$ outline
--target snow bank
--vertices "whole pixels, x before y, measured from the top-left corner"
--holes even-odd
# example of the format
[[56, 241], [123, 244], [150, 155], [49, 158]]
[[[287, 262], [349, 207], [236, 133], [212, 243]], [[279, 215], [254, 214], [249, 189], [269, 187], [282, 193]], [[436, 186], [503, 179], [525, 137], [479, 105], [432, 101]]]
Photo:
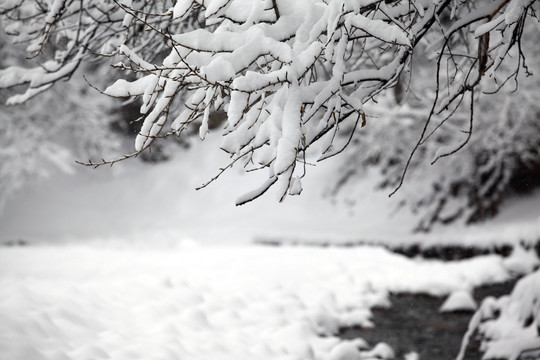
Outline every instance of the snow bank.
[[464, 290], [458, 290], [450, 294], [450, 295], [443, 304], [440, 309], [441, 312], [468, 311], [473, 311], [477, 309], [477, 305], [470, 291]]
[[369, 349], [363, 340], [345, 341], [335, 336], [339, 326], [370, 323], [370, 307], [386, 304], [388, 292], [410, 291], [441, 295], [483, 283], [508, 279], [509, 275], [500, 259], [492, 256], [452, 263], [412, 260], [373, 246], [353, 249], [277, 248], [250, 246], [196, 246], [192, 241], [185, 241], [185, 247], [150, 249], [73, 246], [47, 246], [0, 249], [0, 348], [3, 360], [88, 359], [205, 359], [310, 359], [333, 360], [359, 359], [368, 356], [390, 357], [391, 349], [381, 343]]

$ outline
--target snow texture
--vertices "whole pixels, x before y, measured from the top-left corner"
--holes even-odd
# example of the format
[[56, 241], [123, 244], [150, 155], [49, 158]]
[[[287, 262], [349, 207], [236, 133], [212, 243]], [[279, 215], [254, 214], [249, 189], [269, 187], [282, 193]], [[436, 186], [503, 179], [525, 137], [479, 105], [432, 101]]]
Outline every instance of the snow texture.
[[[44, 246], [0, 249], [0, 317], [0, 345], [3, 360], [35, 359], [182, 359], [310, 359], [341, 360], [370, 358], [391, 359], [394, 351], [382, 342], [369, 349], [362, 340], [347, 341], [336, 338], [336, 331], [341, 325], [366, 324], [369, 320], [371, 307], [387, 303], [387, 293], [407, 291], [444, 295], [460, 289], [464, 282], [473, 286], [488, 282], [505, 280], [510, 276], [498, 257], [490, 256], [454, 263], [412, 260], [375, 246], [352, 249], [276, 248], [249, 246], [195, 247], [192, 240], [164, 248], [124, 246]], [[526, 309], [518, 309], [524, 316], [538, 309], [531, 296]], [[524, 285], [516, 296], [531, 294], [539, 288]]]

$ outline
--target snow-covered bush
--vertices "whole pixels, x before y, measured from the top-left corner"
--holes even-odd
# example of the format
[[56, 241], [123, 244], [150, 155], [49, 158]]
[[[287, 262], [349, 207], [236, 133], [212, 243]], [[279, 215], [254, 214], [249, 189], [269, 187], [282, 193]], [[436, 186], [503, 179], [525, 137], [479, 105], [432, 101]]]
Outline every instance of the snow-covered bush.
[[[341, 153], [358, 128], [364, 128], [381, 109], [373, 106], [397, 85], [404, 86], [417, 74], [416, 66], [426, 64], [422, 78], [432, 80], [418, 96], [421, 110], [415, 118], [422, 119], [419, 140], [414, 126], [403, 137], [416, 144], [400, 173], [396, 186], [400, 187], [409, 166], [423, 150], [423, 144], [438, 136], [444, 137], [437, 158], [452, 154], [470, 141], [473, 128], [473, 103], [484, 80], [504, 82], [507, 66], [515, 66], [515, 76], [526, 70], [521, 44], [524, 25], [532, 20], [538, 6], [534, 0], [495, 0], [491, 1], [425, 0], [390, 1], [372, 0], [194, 0], [162, 1], [112, 0], [87, 1], [63, 0], [28, 1], [10, 0], [0, 5], [0, 11], [7, 22], [6, 31], [18, 41], [27, 43], [27, 50], [40, 64], [30, 70], [12, 66], [0, 71], [0, 87], [20, 86], [23, 93], [9, 97], [8, 104], [21, 103], [52, 86], [57, 80], [69, 78], [82, 62], [118, 60], [113, 66], [125, 75], [102, 91], [107, 95], [124, 98], [141, 97], [142, 126], [135, 142], [135, 152], [119, 159], [136, 156], [150, 147], [156, 139], [185, 132], [189, 127], [196, 126], [202, 139], [208, 133], [210, 114], [219, 109], [227, 112], [222, 149], [231, 154], [231, 159], [210, 182], [237, 163], [249, 171], [267, 169], [268, 178], [260, 187], [240, 198], [238, 205], [253, 200], [275, 185], [278, 199], [301, 193], [301, 181], [312, 159], [325, 159]], [[400, 118], [386, 126], [388, 133], [401, 133]], [[470, 116], [464, 118], [462, 108], [472, 109]], [[430, 62], [423, 59], [425, 53], [435, 54]], [[112, 164], [118, 159], [88, 165]], [[367, 146], [385, 146], [367, 142]]]
[[474, 335], [479, 336], [482, 340], [483, 359], [505, 359], [516, 360], [522, 355], [524, 359], [537, 358], [540, 354], [540, 269], [518, 281], [511, 294], [497, 299], [490, 297], [486, 298], [471, 320], [468, 331], [464, 339], [460, 353], [457, 359], [461, 360], [465, 354], [470, 338]]

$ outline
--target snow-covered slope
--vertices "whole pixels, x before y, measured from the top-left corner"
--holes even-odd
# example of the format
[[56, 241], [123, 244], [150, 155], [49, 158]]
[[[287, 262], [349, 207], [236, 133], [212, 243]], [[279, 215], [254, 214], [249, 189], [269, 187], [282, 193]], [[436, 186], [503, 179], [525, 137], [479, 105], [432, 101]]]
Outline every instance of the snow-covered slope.
[[[209, 137], [204, 142], [194, 141], [190, 151], [180, 152], [170, 161], [155, 165], [144, 164], [136, 160], [120, 163], [111, 168], [92, 169], [76, 166], [76, 175], [58, 175], [45, 181], [33, 183], [12, 196], [0, 217], [0, 242], [21, 239], [29, 242], [92, 239], [106, 239], [110, 237], [122, 237], [134, 241], [182, 241], [188, 239], [216, 243], [245, 242], [257, 240], [289, 240], [311, 242], [385, 242], [462, 243], [480, 245], [527, 240], [534, 241], [540, 238], [540, 191], [520, 199], [512, 199], [503, 206], [503, 212], [493, 221], [473, 227], [452, 226], [435, 229], [434, 233], [426, 235], [411, 235], [416, 220], [408, 213], [395, 211], [400, 197], [388, 198], [387, 193], [373, 190], [376, 179], [371, 173], [359, 178], [357, 183], [344, 198], [333, 199], [328, 194], [335, 181], [335, 175], [342, 159], [329, 160], [307, 168], [307, 175], [303, 182], [303, 191], [300, 196], [287, 198], [284, 203], [278, 203], [272, 190], [257, 200], [240, 207], [234, 205], [238, 197], [258, 187], [264, 179], [264, 174], [241, 175], [242, 169], [233, 168], [208, 187], [198, 192], [194, 189], [214, 176], [219, 168], [228, 162], [226, 155], [217, 149], [221, 138]], [[411, 187], [419, 186], [413, 183], [406, 184]]]
[[271, 190], [258, 200], [239, 207], [235, 206], [236, 199], [245, 193], [257, 188], [264, 179], [264, 174], [241, 175], [241, 169], [232, 169], [208, 187], [198, 192], [194, 189], [215, 175], [220, 167], [227, 163], [227, 155], [218, 149], [220, 138], [209, 138], [204, 142], [194, 142], [190, 151], [181, 152], [171, 161], [155, 165], [148, 165], [135, 160], [117, 164], [112, 168], [78, 168], [76, 175], [59, 175], [46, 181], [33, 184], [11, 198], [0, 218], [0, 239], [9, 240], [21, 238], [26, 240], [84, 238], [124, 235], [132, 238], [147, 237], [150, 232], [177, 238], [194, 238], [198, 241], [251, 241], [256, 238], [297, 238], [317, 240], [350, 239], [362, 238], [367, 233], [399, 234], [408, 228], [405, 223], [393, 228], [386, 227], [390, 205], [384, 193], [364, 193], [366, 206], [352, 212], [349, 206], [333, 204], [324, 194], [333, 183], [332, 174], [339, 164], [327, 162], [313, 167], [309, 165], [302, 195], [288, 198], [280, 204]]

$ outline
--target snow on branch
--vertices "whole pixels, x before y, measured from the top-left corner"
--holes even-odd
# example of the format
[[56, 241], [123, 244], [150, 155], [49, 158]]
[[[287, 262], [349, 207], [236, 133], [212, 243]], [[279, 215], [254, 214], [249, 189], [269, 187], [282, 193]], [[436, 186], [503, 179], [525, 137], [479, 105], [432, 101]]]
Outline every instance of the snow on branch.
[[[523, 23], [535, 6], [534, 1], [505, 0], [458, 2], [447, 0], [422, 1], [340, 0], [189, 0], [144, 2], [140, 1], [70, 1], [50, 0], [37, 7], [10, 2], [0, 8], [7, 24], [6, 30], [18, 41], [27, 43], [29, 54], [44, 56], [48, 47], [53, 49], [55, 70], [40, 66], [24, 71], [11, 67], [0, 72], [0, 89], [23, 84], [28, 95], [69, 76], [81, 61], [115, 58], [122, 60], [114, 66], [124, 74], [103, 92], [114, 97], [141, 97], [142, 128], [135, 142], [135, 156], [151, 146], [155, 140], [173, 133], [179, 134], [192, 124], [198, 124], [201, 138], [207, 134], [209, 115], [218, 109], [227, 112], [222, 148], [231, 155], [231, 162], [225, 169], [238, 162], [249, 171], [265, 169], [269, 170], [269, 180], [259, 189], [240, 199], [238, 203], [246, 203], [276, 185], [278, 200], [300, 192], [290, 188], [305, 174], [296, 165], [313, 156], [327, 158], [337, 134], [367, 118], [363, 107], [396, 85], [403, 73], [410, 70], [415, 48], [423, 43], [432, 44], [438, 64], [435, 76], [435, 98], [424, 129], [410, 158], [429, 136], [428, 127], [433, 116], [442, 112], [474, 89], [485, 75], [493, 76], [520, 39]], [[460, 40], [466, 48], [476, 48], [465, 57], [459, 57], [453, 52]], [[443, 71], [454, 73], [442, 79]], [[11, 101], [22, 101], [29, 96], [22, 96]], [[408, 169], [406, 164], [400, 186]]]

